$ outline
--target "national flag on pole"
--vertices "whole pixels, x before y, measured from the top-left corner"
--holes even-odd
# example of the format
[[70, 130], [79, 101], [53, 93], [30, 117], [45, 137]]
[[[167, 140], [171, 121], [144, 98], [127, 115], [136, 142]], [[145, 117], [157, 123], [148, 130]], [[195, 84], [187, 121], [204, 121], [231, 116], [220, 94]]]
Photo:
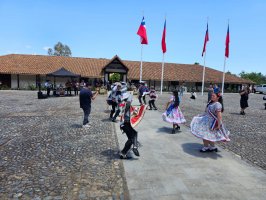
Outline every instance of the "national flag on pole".
[[230, 41], [229, 30], [229, 23], [228, 26], [226, 38], [225, 44], [226, 46], [225, 51], [225, 55], [228, 59], [229, 55], [229, 45]]
[[145, 24], [144, 17], [143, 18], [137, 33], [140, 37], [141, 44], [148, 44], [147, 34], [146, 32], [146, 28]]
[[204, 44], [203, 48], [202, 55], [203, 56], [206, 50], [206, 45], [209, 40], [208, 27], [208, 22], [207, 24], [207, 28], [204, 41]]
[[161, 41], [162, 47], [162, 52], [165, 53], [166, 51], [166, 40], [165, 42], [166, 38], [166, 20], [165, 20], [163, 32], [162, 39], [162, 43]]

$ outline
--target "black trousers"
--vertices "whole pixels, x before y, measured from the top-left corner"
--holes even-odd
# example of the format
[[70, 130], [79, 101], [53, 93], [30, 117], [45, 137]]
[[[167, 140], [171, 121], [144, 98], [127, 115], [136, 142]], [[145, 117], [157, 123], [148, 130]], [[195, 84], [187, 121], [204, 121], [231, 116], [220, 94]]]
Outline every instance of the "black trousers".
[[[112, 109], [110, 114], [110, 118], [115, 119], [116, 119], [117, 115], [118, 116], [120, 112], [119, 108], [117, 111], [116, 109], [118, 105], [116, 102], [112, 101], [112, 105], [111, 103]], [[115, 112], [115, 116], [114, 114]]]
[[155, 102], [154, 98], [153, 100], [149, 100], [149, 106], [151, 110], [153, 106], [154, 109], [156, 109]]
[[133, 146], [137, 148], [137, 131], [131, 126], [130, 122], [125, 122], [124, 124], [120, 126], [122, 130], [126, 133], [128, 139], [122, 151], [121, 152], [125, 155], [127, 154], [130, 149], [132, 144], [133, 144]]
[[51, 89], [49, 88], [47, 88], [47, 96], [50, 96], [50, 93]]
[[83, 125], [85, 125], [89, 123], [89, 116], [91, 111], [91, 107], [82, 107], [84, 114]]
[[144, 96], [140, 95], [138, 96], [139, 102], [141, 105], [142, 103], [142, 98], [145, 105], [146, 103], [145, 94]]
[[77, 89], [75, 86], [74, 91], [75, 96], [79, 95], [78, 94], [78, 87]]

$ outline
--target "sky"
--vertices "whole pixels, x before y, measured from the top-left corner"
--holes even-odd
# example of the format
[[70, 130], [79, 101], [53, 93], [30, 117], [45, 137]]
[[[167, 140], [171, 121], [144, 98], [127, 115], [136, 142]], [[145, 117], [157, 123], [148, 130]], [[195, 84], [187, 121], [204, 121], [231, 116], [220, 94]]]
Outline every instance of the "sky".
[[[209, 41], [206, 48], [205, 66], [222, 71], [225, 64], [225, 70], [238, 75], [241, 71], [266, 74], [266, 64], [263, 60], [266, 56], [266, 0], [260, 0], [155, 0], [60, 0], [0, 0], [0, 55], [16, 54], [28, 54], [47, 55], [47, 48], [53, 48], [58, 41], [69, 46], [73, 57], [104, 58], [112, 59], [116, 54], [123, 60], [141, 61], [141, 49], [140, 38], [136, 33], [144, 14], [149, 44], [143, 46], [142, 61], [161, 62], [163, 58], [161, 43], [164, 21], [166, 17], [166, 39], [167, 51], [164, 57], [165, 63], [193, 64], [197, 62], [203, 65], [205, 60], [201, 55], [205, 36], [207, 20], [209, 27]], [[225, 43], [228, 21], [230, 28], [230, 51], [229, 58], [225, 60]]]

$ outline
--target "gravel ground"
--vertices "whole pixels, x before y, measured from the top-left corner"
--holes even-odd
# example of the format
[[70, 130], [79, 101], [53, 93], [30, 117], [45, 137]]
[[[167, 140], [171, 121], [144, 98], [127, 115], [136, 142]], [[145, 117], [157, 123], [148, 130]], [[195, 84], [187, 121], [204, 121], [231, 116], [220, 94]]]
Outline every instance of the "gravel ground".
[[[122, 163], [118, 158], [117, 153], [119, 149], [113, 124], [107, 120], [108, 115], [105, 111], [106, 107], [105, 96], [98, 96], [94, 102], [91, 117], [92, 129], [86, 130], [81, 128], [83, 114], [79, 106], [78, 97], [66, 97], [37, 100], [37, 91], [0, 91], [0, 199], [43, 199], [47, 200], [54, 199], [127, 199], [128, 193]], [[220, 147], [231, 151], [254, 164], [266, 170], [266, 112], [263, 105], [262, 94], [250, 94], [249, 105], [245, 116], [239, 115], [240, 108], [239, 103], [240, 98], [239, 94], [224, 94], [225, 110], [223, 114], [223, 120], [230, 132], [231, 143], [219, 143]], [[189, 98], [190, 94], [185, 94], [182, 100], [181, 107], [187, 121], [186, 125], [189, 126], [192, 117], [203, 112], [206, 105], [207, 95], [199, 96], [195, 101]], [[165, 92], [156, 102], [160, 113], [164, 111], [165, 105], [171, 94]]]
[[[224, 105], [225, 109], [222, 115], [224, 123], [230, 132], [230, 137], [231, 141], [228, 143], [218, 143], [223, 148], [233, 152], [238, 155], [242, 158], [266, 170], [266, 111], [264, 106], [263, 95], [261, 94], [249, 94], [249, 106], [246, 110], [246, 115], [240, 115], [240, 98], [239, 94], [233, 93], [228, 94], [224, 94]], [[190, 94], [185, 94], [182, 100], [181, 104], [181, 108], [184, 115], [187, 121], [186, 125], [189, 126], [192, 119], [195, 115], [203, 113], [205, 109], [207, 102], [207, 94], [205, 93], [203, 97], [198, 93], [198, 98], [195, 100], [190, 99]], [[170, 97], [171, 93], [165, 94], [159, 97], [157, 102], [159, 111], [163, 112], [166, 103]]]
[[127, 199], [128, 192], [126, 184], [122, 162], [118, 158], [117, 153], [119, 150], [113, 123], [106, 121], [108, 115], [104, 112], [105, 98], [99, 96], [97, 103], [93, 103], [93, 107], [91, 117], [92, 128], [88, 130], [81, 127], [83, 113], [79, 106], [78, 97], [66, 97], [43, 99], [37, 99], [37, 92], [27, 91], [0, 91], [0, 200], [9, 199], [33, 199], [37, 200], [41, 199], [48, 200], [54, 199], [58, 200], [65, 199], [73, 200], [80, 199]]

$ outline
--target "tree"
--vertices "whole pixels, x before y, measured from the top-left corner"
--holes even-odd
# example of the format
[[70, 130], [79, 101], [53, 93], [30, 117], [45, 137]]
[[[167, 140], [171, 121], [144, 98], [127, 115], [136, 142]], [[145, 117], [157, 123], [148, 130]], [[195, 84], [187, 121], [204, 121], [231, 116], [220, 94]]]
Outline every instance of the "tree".
[[261, 74], [263, 73], [250, 72], [252, 73], [247, 73], [243, 71], [239, 74], [241, 78], [248, 79], [256, 83], [257, 84], [261, 84], [266, 83], [266, 75]]
[[48, 55], [60, 56], [64, 56], [71, 57], [72, 55], [70, 48], [69, 49], [68, 45], [64, 45], [60, 42], [58, 42], [54, 47], [54, 49], [50, 48], [48, 50]]
[[113, 73], [111, 74], [110, 75], [110, 81], [112, 82], [116, 82], [120, 81], [121, 76], [120, 75], [119, 73]]

